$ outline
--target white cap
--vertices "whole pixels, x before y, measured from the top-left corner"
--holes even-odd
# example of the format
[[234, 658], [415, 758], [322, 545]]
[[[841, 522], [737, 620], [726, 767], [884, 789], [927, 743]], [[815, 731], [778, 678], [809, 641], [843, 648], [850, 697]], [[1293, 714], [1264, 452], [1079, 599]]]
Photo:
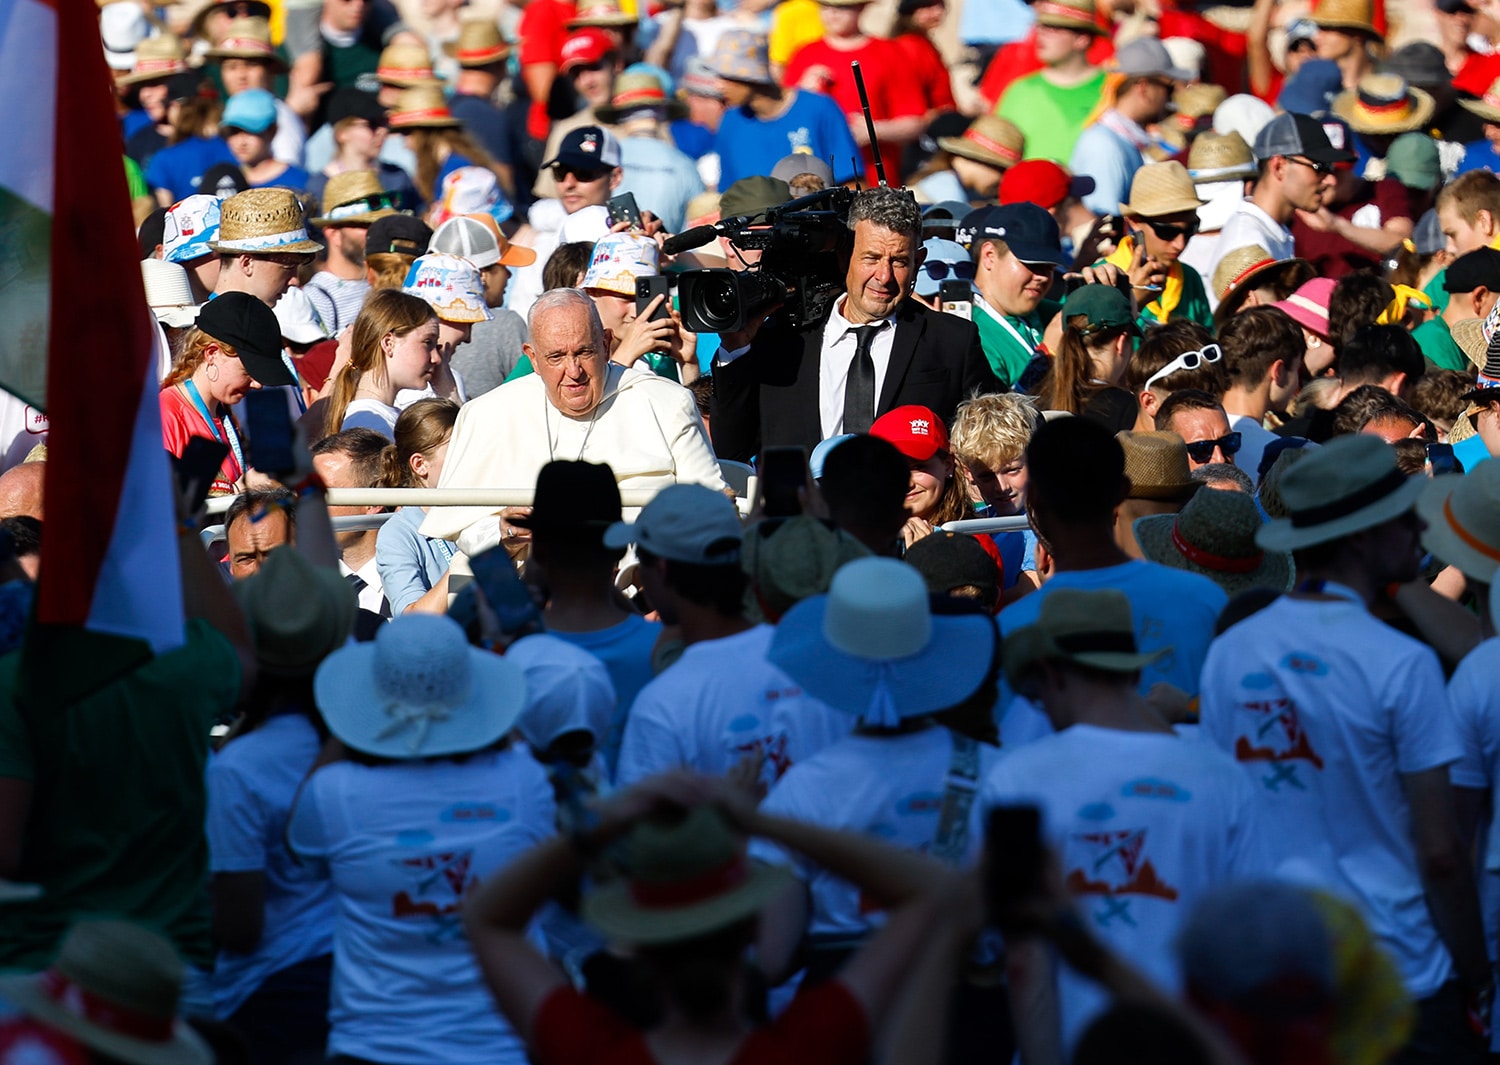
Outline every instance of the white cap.
[[583, 208], [567, 216], [559, 227], [559, 244], [583, 242], [593, 244], [610, 231], [610, 223], [608, 209], [602, 205], [592, 205]]
[[436, 229], [427, 249], [432, 252], [440, 252], [466, 259], [481, 269], [499, 262], [501, 257], [499, 242], [494, 232], [478, 220], [460, 215], [447, 220]]
[[193, 302], [191, 287], [187, 272], [181, 265], [154, 259], [145, 259], [140, 262], [147, 301], [159, 322], [172, 328], [183, 328], [194, 325], [201, 305]]
[[314, 344], [327, 338], [327, 333], [308, 295], [299, 287], [293, 286], [288, 288], [273, 307], [283, 339], [296, 344]]
[[537, 752], [543, 752], [560, 736], [573, 731], [585, 731], [593, 735], [597, 747], [606, 739], [616, 710], [617, 696], [608, 672], [601, 661], [591, 653], [555, 636], [539, 633], [519, 640], [506, 649], [505, 658], [522, 669], [526, 679], [526, 702], [516, 725], [528, 744]]
[[151, 26], [142, 7], [136, 3], [108, 3], [100, 12], [100, 30], [108, 65], [115, 71], [131, 71], [136, 63], [135, 48], [151, 34]]
[[1223, 101], [1213, 113], [1213, 130], [1221, 135], [1231, 131], [1238, 132], [1247, 144], [1254, 145], [1258, 133], [1276, 116], [1273, 108], [1263, 100], [1247, 94], [1236, 94]]

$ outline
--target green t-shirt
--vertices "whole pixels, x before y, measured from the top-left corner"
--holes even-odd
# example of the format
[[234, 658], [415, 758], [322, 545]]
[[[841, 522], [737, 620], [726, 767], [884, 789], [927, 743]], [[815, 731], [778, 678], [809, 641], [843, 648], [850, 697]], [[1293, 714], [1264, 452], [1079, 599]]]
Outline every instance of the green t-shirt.
[[202, 620], [187, 624], [186, 643], [63, 708], [27, 710], [17, 702], [18, 652], [0, 660], [0, 777], [31, 781], [31, 808], [17, 882], [41, 884], [45, 894], [35, 901], [0, 905], [0, 968], [37, 969], [49, 963], [70, 923], [80, 915], [112, 914], [132, 918], [167, 934], [187, 960], [199, 966], [211, 965], [205, 778], [211, 727], [216, 717], [233, 707], [242, 681], [239, 660], [229, 641]]
[[1083, 83], [1070, 88], [1060, 88], [1050, 83], [1038, 72], [1016, 79], [1005, 91], [995, 112], [1013, 122], [1025, 136], [1024, 158], [1029, 159], [1050, 159], [1066, 165], [1087, 119], [1099, 104], [1105, 81], [1105, 72], [1101, 69]]
[[984, 309], [976, 306], [973, 316], [983, 351], [995, 375], [1007, 386], [1014, 386], [1037, 353], [1042, 337], [1043, 321], [1037, 313], [1025, 316], [1004, 316], [1009, 329]]
[[129, 196], [132, 201], [144, 197], [149, 197], [151, 193], [144, 178], [142, 170], [136, 162], [128, 156], [124, 156], [124, 162]]
[[1457, 343], [1453, 340], [1449, 326], [1441, 316], [1435, 316], [1413, 330], [1412, 336], [1418, 343], [1425, 357], [1439, 368], [1450, 370], [1465, 371], [1471, 368], [1469, 360]]
[[1434, 311], [1439, 314], [1445, 309], [1449, 301], [1450, 295], [1444, 287], [1446, 275], [1446, 268], [1437, 273], [1423, 290], [1431, 301]]

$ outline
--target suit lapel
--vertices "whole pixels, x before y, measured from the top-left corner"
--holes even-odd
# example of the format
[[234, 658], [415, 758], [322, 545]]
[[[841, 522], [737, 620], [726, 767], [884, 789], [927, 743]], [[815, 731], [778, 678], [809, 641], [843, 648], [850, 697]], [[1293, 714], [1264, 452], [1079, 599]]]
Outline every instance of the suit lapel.
[[789, 412], [798, 439], [820, 440], [822, 436], [820, 405], [821, 378], [820, 374], [823, 322], [803, 330], [801, 334], [803, 350], [798, 371], [797, 387], [792, 390], [789, 398], [794, 409]]
[[894, 401], [913, 360], [924, 325], [923, 317], [913, 312], [910, 301], [903, 301], [895, 316], [895, 333], [889, 363], [877, 404], [876, 417], [889, 411], [895, 405]]

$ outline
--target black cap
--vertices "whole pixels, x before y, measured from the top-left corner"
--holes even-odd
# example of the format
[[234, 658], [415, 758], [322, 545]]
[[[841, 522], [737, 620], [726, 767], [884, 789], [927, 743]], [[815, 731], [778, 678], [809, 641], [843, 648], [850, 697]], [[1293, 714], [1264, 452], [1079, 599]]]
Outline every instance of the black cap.
[[378, 219], [368, 228], [365, 245], [366, 255], [385, 253], [409, 254], [417, 257], [426, 253], [433, 235], [432, 229], [419, 219], [411, 215], [397, 214]]
[[242, 170], [234, 163], [222, 162], [208, 168], [200, 179], [197, 191], [202, 194], [215, 196], [222, 200], [249, 189], [249, 184]]
[[251, 377], [263, 386], [296, 385], [296, 379], [283, 362], [280, 326], [274, 312], [261, 300], [247, 293], [235, 291], [218, 295], [202, 306], [196, 321], [196, 327], [212, 337], [233, 348]]
[[1500, 292], [1500, 251], [1485, 247], [1470, 252], [1458, 257], [1447, 267], [1443, 288], [1450, 293], [1469, 293], [1482, 286], [1491, 291]]
[[979, 588], [986, 612], [998, 601], [1000, 591], [997, 566], [973, 536], [949, 531], [938, 531], [915, 542], [903, 558], [921, 574], [930, 595], [945, 596], [957, 590], [972, 587]]
[[603, 532], [612, 524], [622, 520], [621, 497], [614, 473], [609, 465], [577, 461], [551, 461], [538, 473], [531, 514], [513, 519], [511, 523], [546, 535], [566, 534], [570, 539], [602, 542]]
[[386, 127], [388, 120], [387, 112], [379, 103], [376, 94], [351, 87], [342, 87], [332, 91], [327, 98], [326, 120], [331, 125], [349, 118], [363, 118], [374, 128]]
[[1032, 203], [1020, 202], [1011, 204], [978, 208], [963, 218], [958, 231], [958, 242], [970, 247], [984, 239], [1002, 239], [1011, 252], [1023, 263], [1065, 264], [1069, 258], [1062, 252], [1058, 224], [1050, 212]]
[[557, 164], [561, 164], [578, 169], [603, 172], [622, 166], [620, 142], [609, 131], [597, 126], [583, 126], [569, 131], [562, 140], [555, 157], [542, 163], [542, 169], [547, 169]]

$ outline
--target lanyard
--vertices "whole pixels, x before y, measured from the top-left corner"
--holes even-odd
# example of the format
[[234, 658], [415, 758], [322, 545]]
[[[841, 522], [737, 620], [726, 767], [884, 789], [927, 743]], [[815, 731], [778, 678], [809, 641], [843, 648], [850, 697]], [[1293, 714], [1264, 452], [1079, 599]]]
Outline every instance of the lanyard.
[[220, 430], [220, 423], [213, 417], [194, 382], [189, 378], [185, 383], [185, 390], [197, 411], [203, 418], [209, 427], [216, 441], [227, 442], [235, 459], [242, 474], [245, 469], [243, 455], [237, 432], [227, 410], [222, 420], [222, 434]]
[[1011, 335], [1028, 355], [1036, 355], [1040, 342], [1040, 336], [1035, 329], [1023, 320], [1017, 319], [1025, 330], [1025, 336], [1012, 322], [1009, 316], [1000, 314], [992, 308], [980, 297], [977, 301], [982, 310]]
[[303, 397], [300, 385], [300, 376], [292, 359], [284, 347], [280, 352], [282, 363], [292, 375], [294, 383], [291, 387], [291, 392], [301, 413], [305, 414], [307, 410], [307, 405]]

